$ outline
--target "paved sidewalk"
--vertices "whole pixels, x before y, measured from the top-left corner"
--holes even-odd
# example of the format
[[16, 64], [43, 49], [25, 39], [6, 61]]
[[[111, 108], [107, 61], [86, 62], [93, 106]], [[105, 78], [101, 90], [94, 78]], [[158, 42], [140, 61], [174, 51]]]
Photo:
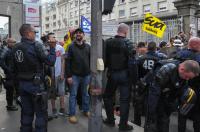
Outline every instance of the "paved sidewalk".
[[[77, 112], [77, 116], [79, 120], [80, 121], [76, 124], [72, 124], [68, 122], [67, 117], [61, 116], [60, 116], [56, 119], [53, 120], [48, 123], [48, 132], [84, 132], [88, 132], [88, 119], [80, 113], [78, 109]], [[5, 93], [1, 93], [0, 96], [0, 132], [19, 132], [20, 120], [20, 110], [19, 110], [16, 112], [8, 112], [5, 108], [6, 104], [5, 97]], [[117, 126], [113, 128], [108, 127], [104, 125], [103, 126], [103, 132], [118, 132], [118, 128]], [[132, 124], [134, 127], [134, 132], [143, 132], [143, 128], [137, 126], [133, 124]], [[118, 124], [119, 120], [119, 117], [116, 117], [116, 124]], [[105, 116], [105, 112], [102, 112], [103, 116]], [[66, 103], [66, 107], [68, 106]]]

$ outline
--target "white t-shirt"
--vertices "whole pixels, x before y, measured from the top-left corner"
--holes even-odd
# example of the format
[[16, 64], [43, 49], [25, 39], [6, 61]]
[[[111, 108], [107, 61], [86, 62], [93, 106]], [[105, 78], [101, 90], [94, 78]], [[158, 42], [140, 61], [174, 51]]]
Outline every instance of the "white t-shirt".
[[65, 54], [65, 50], [64, 49], [61, 45], [57, 44], [56, 43], [55, 53], [56, 51], [56, 56], [55, 69], [55, 77], [59, 77], [57, 76], [61, 75], [61, 56]]

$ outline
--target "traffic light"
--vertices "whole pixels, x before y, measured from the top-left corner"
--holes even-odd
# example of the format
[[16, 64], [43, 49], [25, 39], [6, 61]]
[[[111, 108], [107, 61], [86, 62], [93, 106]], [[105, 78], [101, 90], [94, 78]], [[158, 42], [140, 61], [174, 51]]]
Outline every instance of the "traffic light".
[[102, 14], [106, 15], [111, 13], [115, 3], [115, 0], [102, 0], [103, 4], [101, 5], [103, 5], [103, 9]]

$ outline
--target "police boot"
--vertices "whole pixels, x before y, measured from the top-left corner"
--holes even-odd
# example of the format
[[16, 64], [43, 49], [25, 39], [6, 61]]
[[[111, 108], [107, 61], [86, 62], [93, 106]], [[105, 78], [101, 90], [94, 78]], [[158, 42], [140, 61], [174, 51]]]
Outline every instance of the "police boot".
[[119, 124], [118, 127], [119, 125], [119, 130], [122, 131], [128, 131], [133, 130], [133, 126], [132, 126], [127, 123], [128, 124]]
[[10, 106], [6, 106], [8, 112], [9, 111], [17, 111], [18, 109], [16, 106], [12, 105]]

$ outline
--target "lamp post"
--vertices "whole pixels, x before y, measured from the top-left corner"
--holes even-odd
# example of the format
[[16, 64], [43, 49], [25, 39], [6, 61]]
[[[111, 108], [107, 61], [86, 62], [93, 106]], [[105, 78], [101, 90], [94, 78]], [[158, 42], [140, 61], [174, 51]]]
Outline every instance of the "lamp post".
[[78, 24], [80, 28], [81, 19], [80, 16], [81, 18], [80, 9], [80, 4], [81, 0], [79, 0], [78, 5], [79, 3], [79, 10], [78, 8], [79, 14], [78, 18], [79, 16], [78, 20]]

